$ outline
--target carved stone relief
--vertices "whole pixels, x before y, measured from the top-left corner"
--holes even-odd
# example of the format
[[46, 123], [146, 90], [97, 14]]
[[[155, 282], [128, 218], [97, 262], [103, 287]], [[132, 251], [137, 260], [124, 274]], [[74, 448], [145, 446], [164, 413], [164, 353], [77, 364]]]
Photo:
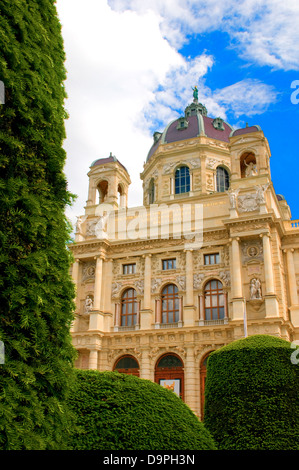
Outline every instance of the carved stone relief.
[[244, 241], [241, 243], [242, 257], [242, 262], [247, 263], [254, 260], [257, 261], [262, 261], [263, 259], [263, 249], [262, 242], [259, 238], [255, 240], [249, 241]]
[[118, 282], [113, 282], [112, 285], [112, 298], [113, 298], [117, 297], [122, 287], [122, 283]]
[[153, 293], [157, 292], [157, 291], [159, 288], [162, 282], [162, 279], [160, 278], [155, 278], [157, 279], [152, 279], [151, 282], [151, 292]]
[[145, 293], [144, 292], [144, 280], [139, 280], [137, 281], [136, 281], [134, 285], [135, 285], [136, 290], [141, 294]]
[[186, 276], [177, 276], [176, 279], [177, 284], [178, 284], [180, 289], [183, 291], [185, 291], [186, 287]]
[[248, 212], [258, 210], [259, 206], [259, 203], [257, 194], [246, 194], [248, 195], [239, 196], [238, 199], [238, 208], [239, 212]]
[[84, 263], [83, 268], [82, 282], [88, 281], [89, 280], [93, 280], [95, 276], [95, 262], [93, 261], [89, 262]]
[[205, 276], [204, 274], [200, 274], [196, 273], [198, 274], [194, 274], [193, 279], [193, 288], [196, 290], [200, 289], [202, 284], [202, 282]]
[[225, 286], [230, 286], [231, 279], [230, 276], [230, 272], [228, 271], [221, 271], [219, 274], [219, 276], [223, 282]]

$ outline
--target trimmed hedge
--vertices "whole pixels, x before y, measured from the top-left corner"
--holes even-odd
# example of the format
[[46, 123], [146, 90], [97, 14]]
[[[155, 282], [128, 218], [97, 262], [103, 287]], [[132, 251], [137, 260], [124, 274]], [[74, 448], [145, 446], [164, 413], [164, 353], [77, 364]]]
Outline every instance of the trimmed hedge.
[[266, 335], [255, 335], [231, 343], [212, 353], [208, 359], [205, 398], [204, 424], [213, 436], [219, 449], [224, 450], [299, 450], [299, 366], [291, 363], [291, 354], [295, 351], [290, 348], [290, 343], [279, 338]]
[[185, 403], [172, 392], [153, 382], [130, 375], [107, 371], [103, 372], [88, 370], [76, 370], [76, 386], [69, 398], [69, 404], [77, 418], [77, 427], [73, 429], [69, 443], [69, 448], [74, 450], [215, 450], [215, 444], [209, 433]]

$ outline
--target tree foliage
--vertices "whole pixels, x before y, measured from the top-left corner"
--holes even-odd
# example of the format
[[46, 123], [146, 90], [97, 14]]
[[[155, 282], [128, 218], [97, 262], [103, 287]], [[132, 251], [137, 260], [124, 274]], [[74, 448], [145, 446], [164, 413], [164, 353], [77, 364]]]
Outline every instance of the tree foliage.
[[77, 418], [77, 422], [69, 441], [69, 447], [75, 450], [215, 450], [215, 444], [209, 433], [188, 406], [170, 390], [166, 390], [156, 383], [130, 375], [122, 374], [115, 372], [103, 372], [88, 370], [76, 371], [76, 384], [69, 398], [69, 403]]
[[205, 398], [204, 424], [214, 437], [219, 449], [223, 450], [299, 450], [299, 366], [291, 362], [291, 355], [294, 351], [290, 346], [289, 342], [276, 337], [265, 335], [255, 335], [231, 343], [210, 354], [208, 361]]
[[65, 135], [64, 120], [66, 116], [64, 107], [65, 91], [63, 84], [66, 74], [64, 66], [65, 59], [60, 26], [54, 0], [2, 0], [0, 7], [0, 78], [5, 86], [5, 104], [0, 106], [0, 325], [0, 340], [5, 344], [5, 363], [0, 366], [0, 449], [38, 449], [60, 447], [61, 426], [66, 426], [69, 418], [64, 405], [71, 377], [74, 354], [69, 331], [73, 316], [74, 287], [69, 272], [71, 258], [66, 246], [71, 232], [65, 217], [65, 208], [72, 200], [63, 171], [65, 160], [65, 152], [62, 146]]

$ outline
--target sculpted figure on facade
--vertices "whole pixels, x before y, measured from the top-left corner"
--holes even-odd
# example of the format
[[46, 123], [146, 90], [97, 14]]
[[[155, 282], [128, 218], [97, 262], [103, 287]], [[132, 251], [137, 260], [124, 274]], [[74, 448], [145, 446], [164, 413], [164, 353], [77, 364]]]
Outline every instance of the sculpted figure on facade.
[[266, 202], [265, 199], [265, 193], [269, 186], [269, 184], [267, 184], [263, 185], [255, 186], [256, 190], [257, 198], [257, 202], [258, 200], [259, 204], [264, 204]]
[[229, 195], [230, 207], [232, 209], [236, 209], [237, 207], [237, 198], [239, 191], [239, 189], [232, 189], [228, 191], [227, 190], [228, 197]]
[[260, 299], [262, 298], [261, 281], [257, 278], [253, 278], [250, 283], [250, 299], [252, 300], [256, 299]]
[[248, 165], [246, 162], [246, 160], [244, 160], [244, 163], [246, 167], [245, 172], [245, 177], [248, 177], [257, 175], [258, 173], [256, 165], [254, 162], [250, 162]]
[[92, 310], [93, 306], [93, 300], [92, 296], [88, 295], [87, 296], [85, 300], [84, 311], [84, 313], [88, 313]]

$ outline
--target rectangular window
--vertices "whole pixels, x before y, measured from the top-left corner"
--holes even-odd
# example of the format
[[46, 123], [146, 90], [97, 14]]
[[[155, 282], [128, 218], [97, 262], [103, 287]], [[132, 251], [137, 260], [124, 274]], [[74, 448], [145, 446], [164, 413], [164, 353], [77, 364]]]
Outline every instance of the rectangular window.
[[163, 270], [176, 269], [176, 260], [175, 258], [173, 259], [162, 260], [162, 268]]
[[136, 264], [134, 263], [132, 264], [127, 264], [123, 265], [123, 274], [134, 274], [136, 271]]
[[219, 264], [220, 260], [220, 256], [219, 253], [215, 253], [211, 254], [208, 254], [204, 255], [204, 264], [206, 265], [210, 265]]

